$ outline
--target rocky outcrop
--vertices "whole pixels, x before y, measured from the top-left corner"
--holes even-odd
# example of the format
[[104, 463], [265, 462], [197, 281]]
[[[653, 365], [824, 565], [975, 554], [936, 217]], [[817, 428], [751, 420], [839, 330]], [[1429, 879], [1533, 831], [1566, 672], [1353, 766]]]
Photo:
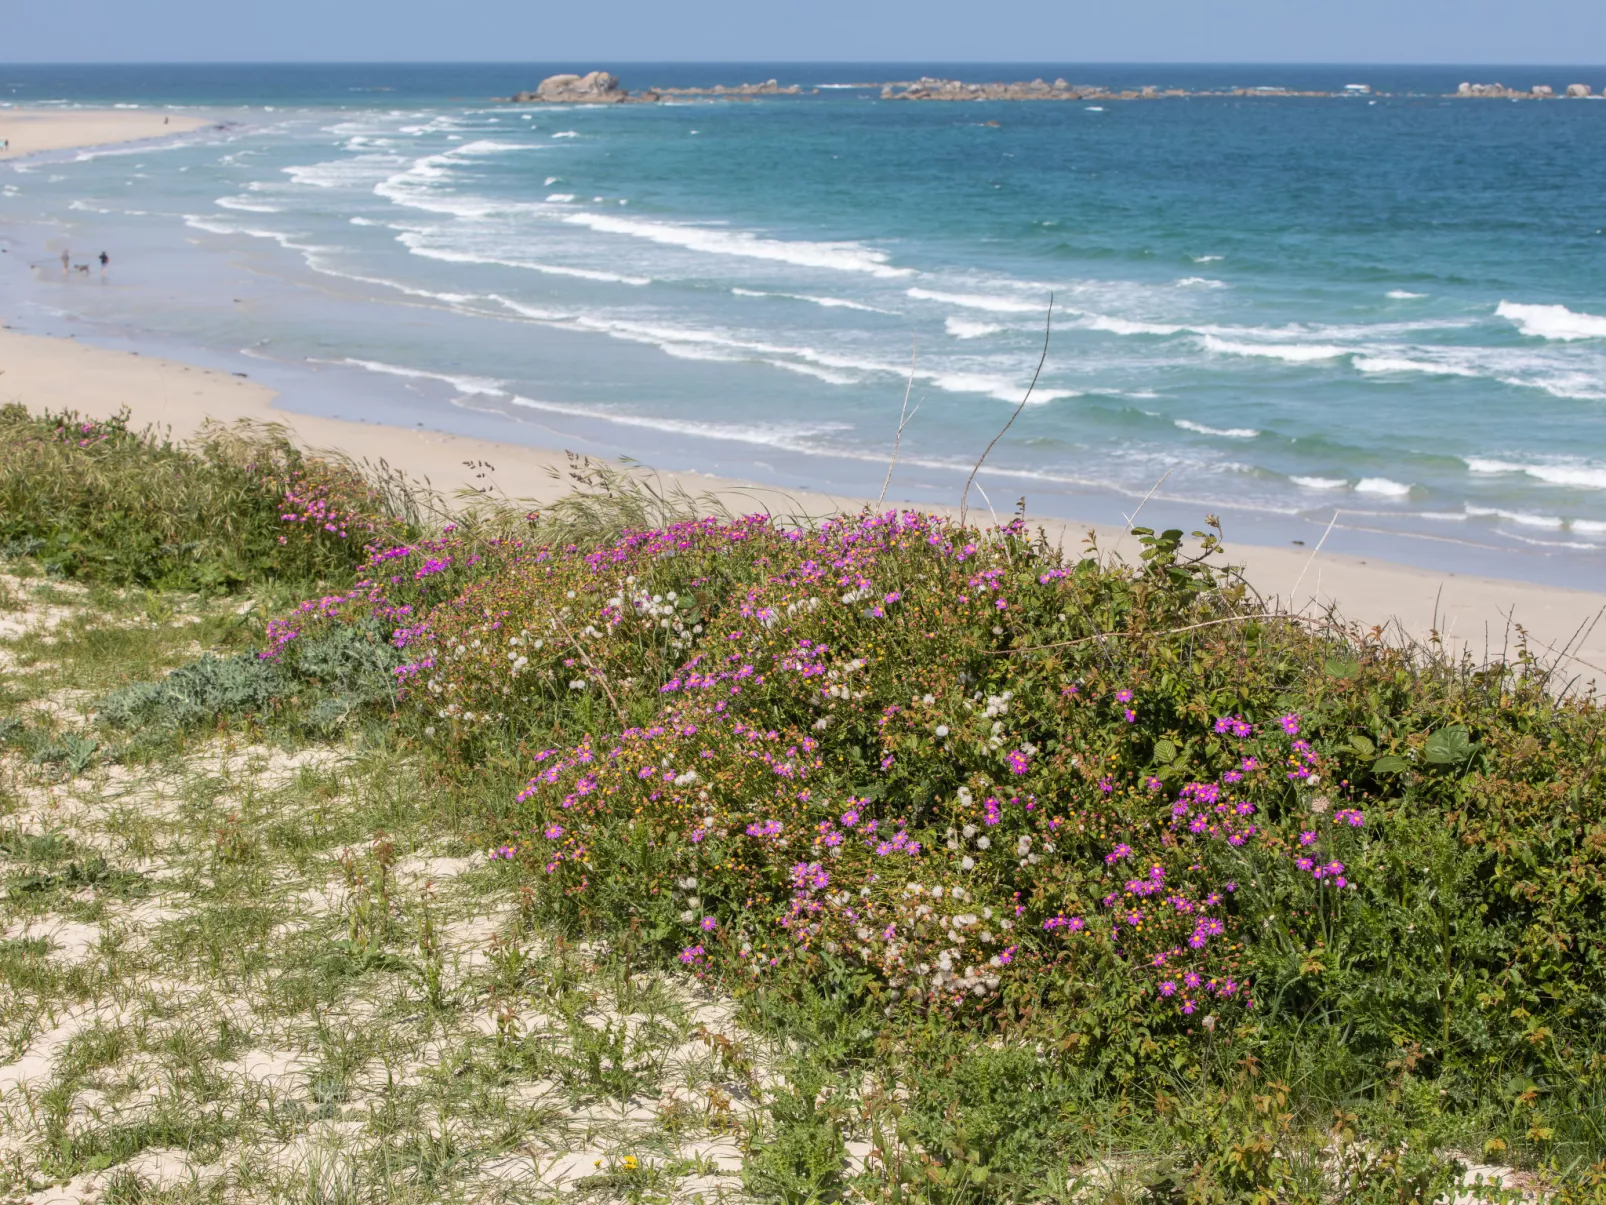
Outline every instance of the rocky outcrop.
[[1589, 98], [1592, 93], [1591, 85], [1575, 83], [1566, 86], [1565, 95], [1569, 98]]
[[923, 77], [918, 80], [901, 84], [884, 84], [881, 94], [883, 99], [956, 101], [1054, 99], [1078, 99], [1092, 91], [1074, 88], [1062, 79], [1056, 79], [1052, 85], [1039, 78], [1029, 82], [978, 84], [949, 79]]
[[584, 75], [562, 74], [546, 77], [534, 92], [519, 92], [512, 97], [513, 101], [521, 103], [545, 102], [550, 103], [605, 104], [621, 103], [631, 99], [628, 92], [621, 87], [616, 76], [604, 71], [592, 71]]
[[[1550, 85], [1535, 85], [1529, 90], [1513, 89], [1497, 82], [1489, 84], [1462, 82], [1454, 95], [1461, 97], [1506, 99], [1553, 99], [1556, 95]], [[1569, 85], [1566, 91], [1567, 96], [1589, 96], [1588, 85]]]
[[804, 91], [797, 83], [782, 88], [774, 78], [762, 83], [744, 83], [730, 86], [720, 85], [705, 88], [699, 87], [664, 88], [657, 90], [663, 95], [686, 96], [752, 97], [778, 95], [800, 95]]

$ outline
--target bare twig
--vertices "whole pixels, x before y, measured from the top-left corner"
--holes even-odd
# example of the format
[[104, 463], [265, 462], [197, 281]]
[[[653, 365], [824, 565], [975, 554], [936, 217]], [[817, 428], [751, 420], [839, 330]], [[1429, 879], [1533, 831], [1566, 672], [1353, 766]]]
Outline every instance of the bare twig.
[[[891, 458], [876, 505], [878, 510], [884, 500], [898, 458], [902, 434], [907, 424], [915, 415], [908, 410], [908, 403], [916, 373], [918, 344], [916, 334], [912, 334], [911, 368], [904, 397]], [[915, 409], [916, 413], [922, 403], [917, 403]]]
[[1167, 470], [1144, 497], [1130, 516], [1126, 516], [1126, 526], [1110, 550], [1112, 560], [1118, 557], [1121, 543], [1125, 536], [1131, 532], [1136, 520], [1142, 509], [1175, 470], [1175, 466]]
[[995, 445], [1010, 428], [1027, 403], [1035, 387], [1046, 359], [1051, 331], [1054, 296], [1051, 292], [1045, 324], [1045, 339], [1039, 363], [1023, 398], [999, 432], [986, 447], [971, 472], [962, 495], [959, 520], [961, 528], [965, 526], [968, 509], [968, 495], [977, 474]]
[[1316, 546], [1312, 551], [1290, 592], [1289, 601], [1290, 606], [1295, 606], [1297, 601], [1295, 596], [1299, 587], [1332, 530], [1341, 512], [1336, 507], [1334, 513], [1323, 535]]
[[563, 622], [561, 615], [555, 613], [552, 618], [603, 690], [614, 709], [622, 725], [626, 724], [626, 715], [608, 684], [605, 673], [595, 665], [584, 648]]

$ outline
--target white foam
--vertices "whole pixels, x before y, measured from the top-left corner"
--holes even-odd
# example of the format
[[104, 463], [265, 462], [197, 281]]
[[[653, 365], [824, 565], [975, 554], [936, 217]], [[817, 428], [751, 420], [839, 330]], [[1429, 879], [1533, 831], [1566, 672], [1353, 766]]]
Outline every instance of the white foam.
[[465, 395], [507, 396], [508, 392], [504, 382], [485, 378], [457, 375], [393, 365], [382, 362], [348, 357], [332, 362], [361, 368], [369, 372], [412, 379], [424, 379], [437, 380], [451, 385]]
[[1176, 287], [1190, 287], [1214, 289], [1226, 288], [1228, 284], [1219, 280], [1195, 276], [1178, 279], [1175, 283]]
[[1248, 428], [1232, 428], [1224, 429], [1211, 427], [1184, 419], [1176, 419], [1173, 424], [1178, 428], [1202, 434], [1221, 437], [1241, 439], [1251, 439], [1259, 436], [1259, 430]]
[[1337, 358], [1351, 354], [1353, 350], [1330, 345], [1296, 344], [1271, 344], [1249, 343], [1222, 339], [1212, 335], [1202, 335], [1199, 342], [1206, 350], [1220, 354], [1271, 358], [1293, 363], [1304, 363]]
[[575, 194], [569, 193], [554, 193], [548, 195], [545, 200], [549, 203], [572, 203], [576, 199]]
[[1367, 477], [1357, 482], [1354, 488], [1356, 492], [1391, 497], [1407, 497], [1414, 487], [1381, 477]]
[[950, 316], [945, 319], [945, 329], [950, 336], [960, 339], [975, 339], [998, 333], [1006, 328], [993, 324], [974, 322]]
[[1465, 460], [1470, 471], [1477, 474], [1523, 474], [1549, 484], [1591, 489], [1606, 489], [1606, 464], [1577, 460], [1559, 460], [1535, 463], [1518, 463], [1494, 459], [1470, 457]]
[[1599, 535], [1606, 536], [1606, 522], [1581, 519], [1573, 519], [1569, 525], [1571, 530], [1576, 533], [1590, 535]]
[[1390, 355], [1368, 356], [1357, 355], [1353, 362], [1355, 369], [1365, 374], [1386, 374], [1417, 373], [1466, 377], [1480, 377], [1486, 374], [1465, 365]]
[[238, 197], [219, 197], [214, 200], [214, 204], [221, 208], [238, 211], [260, 213], [275, 213], [284, 212], [283, 207], [270, 205], [256, 201]]
[[567, 131], [561, 131], [553, 133], [551, 137], [555, 139], [564, 138], [575, 138], [580, 136], [579, 132], [571, 130]]
[[861, 272], [884, 277], [910, 276], [911, 270], [889, 266], [885, 253], [850, 242], [821, 242], [789, 241], [766, 238], [747, 232], [624, 218], [601, 214], [580, 213], [566, 216], [563, 220], [569, 223], [588, 227], [601, 233], [629, 236], [703, 253], [739, 256], [832, 270]]
[[983, 294], [957, 294], [914, 287], [905, 291], [913, 299], [934, 301], [963, 307], [1003, 313], [1044, 313], [1046, 309], [1046, 296], [1043, 302], [1034, 302]]
[[1143, 334], [1167, 336], [1179, 333], [1188, 328], [1179, 326], [1131, 320], [1109, 315], [1097, 314], [1088, 317], [1083, 324], [1089, 329], [1122, 335], [1136, 335]]
[[809, 438], [850, 430], [849, 426], [840, 423], [739, 425], [692, 421], [641, 415], [615, 410], [532, 399], [522, 395], [511, 395], [510, 402], [522, 407], [664, 432], [767, 446], [805, 453], [822, 451], [819, 447], [808, 442]]
[[730, 292], [734, 295], [758, 298], [771, 297], [801, 301], [829, 308], [844, 308], [866, 312], [892, 314], [896, 312], [855, 301], [827, 296], [819, 296], [800, 294], [762, 291], [733, 287]]
[[1572, 311], [1563, 305], [1529, 305], [1512, 303], [1502, 300], [1496, 310], [1496, 315], [1507, 319], [1517, 325], [1520, 331], [1526, 336], [1565, 341], [1595, 338], [1606, 338], [1606, 317]]
[[1348, 479], [1338, 478], [1329, 478], [1309, 476], [1291, 476], [1289, 480], [1305, 489], [1327, 491], [1347, 488], [1349, 484]]
[[1217, 262], [1225, 258], [1221, 255], [1204, 255], [1200, 256], [1194, 256], [1190, 257], [1194, 263], [1204, 263]]
[[1467, 514], [1474, 517], [1494, 517], [1525, 526], [1553, 530], [1561, 530], [1566, 523], [1561, 517], [1506, 510], [1467, 504], [1466, 509]]
[[1388, 298], [1397, 300], [1420, 299], [1427, 295], [1424, 294], [1395, 289], [1397, 290], [1391, 290], [1386, 294]]
[[447, 262], [502, 266], [527, 270], [549, 275], [556, 275], [608, 283], [615, 283], [641, 287], [651, 284], [651, 278], [634, 276], [594, 269], [575, 267], [437, 247], [427, 244], [428, 233], [414, 231], [401, 233], [397, 239], [413, 253], [422, 257]]

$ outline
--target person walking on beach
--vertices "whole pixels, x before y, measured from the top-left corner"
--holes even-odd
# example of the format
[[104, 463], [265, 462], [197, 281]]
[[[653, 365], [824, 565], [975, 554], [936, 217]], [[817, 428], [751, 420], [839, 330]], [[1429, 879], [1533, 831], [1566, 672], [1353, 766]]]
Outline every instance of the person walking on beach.
[[64, 247], [60, 257], [63, 270], [64, 278], [70, 273], [70, 250]]
[[105, 277], [109, 260], [109, 256], [104, 250], [98, 255], [100, 265], [102, 279]]

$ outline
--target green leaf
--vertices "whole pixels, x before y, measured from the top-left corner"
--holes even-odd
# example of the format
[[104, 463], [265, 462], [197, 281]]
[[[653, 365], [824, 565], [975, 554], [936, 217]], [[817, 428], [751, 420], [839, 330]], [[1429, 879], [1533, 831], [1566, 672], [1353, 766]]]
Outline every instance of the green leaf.
[[1325, 671], [1329, 676], [1341, 679], [1349, 679], [1358, 676], [1361, 671], [1361, 665], [1358, 660], [1339, 658], [1333, 658], [1325, 661]]
[[1459, 764], [1469, 759], [1478, 746], [1470, 740], [1467, 728], [1457, 725], [1442, 729], [1430, 735], [1424, 747], [1424, 758], [1429, 764], [1442, 765]]
[[1371, 740], [1361, 734], [1352, 734], [1349, 739], [1350, 746], [1364, 757], [1372, 757], [1376, 751], [1375, 746]]
[[1373, 774], [1400, 773], [1410, 768], [1408, 763], [1399, 757], [1392, 755], [1385, 755], [1374, 762], [1372, 769]]
[[1153, 758], [1156, 763], [1169, 764], [1175, 760], [1178, 752], [1176, 745], [1170, 740], [1162, 738], [1155, 743], [1153, 751]]

